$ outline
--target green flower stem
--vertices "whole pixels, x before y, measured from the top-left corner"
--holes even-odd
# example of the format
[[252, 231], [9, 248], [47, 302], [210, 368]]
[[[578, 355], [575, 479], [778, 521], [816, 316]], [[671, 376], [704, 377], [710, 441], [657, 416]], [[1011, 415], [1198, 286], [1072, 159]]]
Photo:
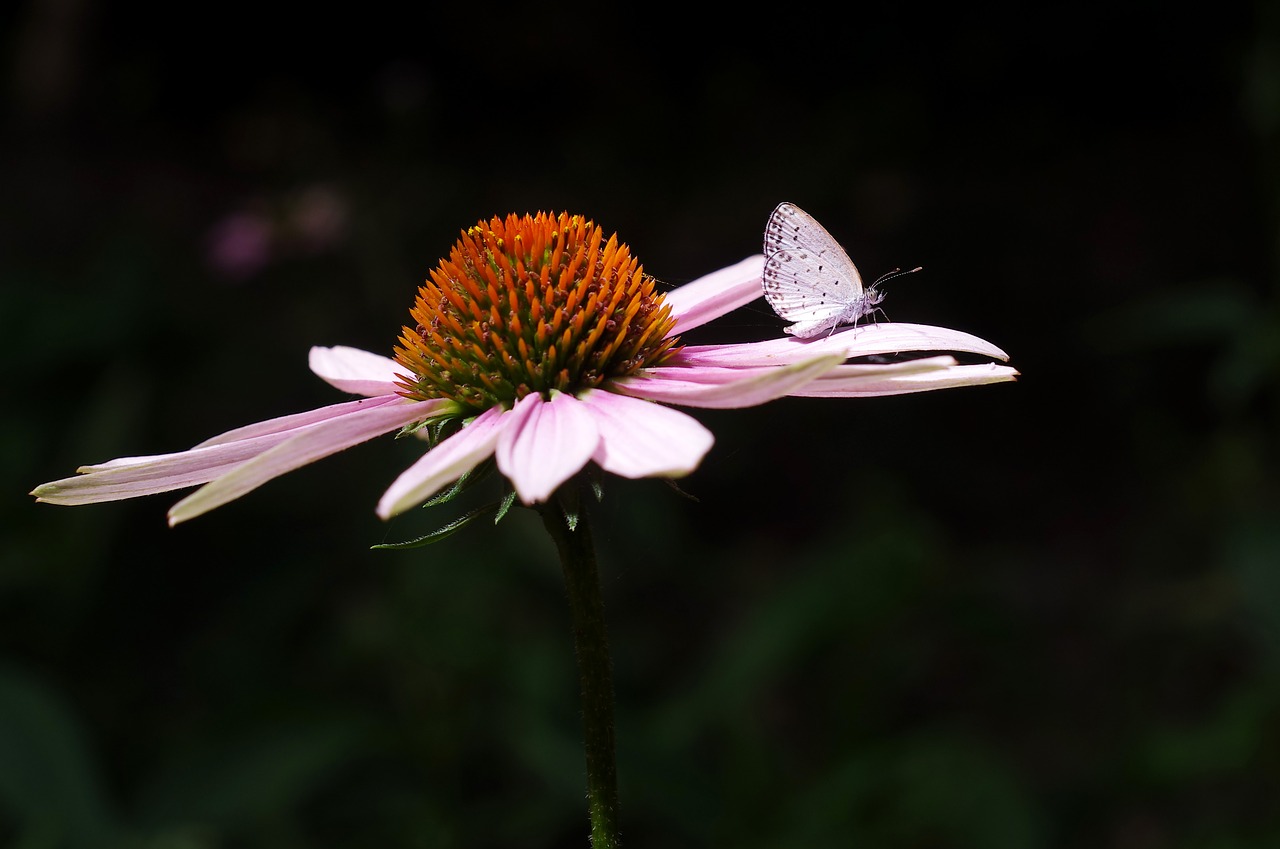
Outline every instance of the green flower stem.
[[[567, 511], [561, 500], [554, 499], [539, 511], [559, 551], [566, 585], [580, 677], [587, 776], [587, 796], [593, 849], [617, 849], [620, 844], [618, 830], [618, 801], [615, 758], [614, 693], [601, 586], [593, 544], [585, 512], [576, 504]], [[571, 482], [561, 489], [571, 503], [579, 501], [569, 492], [576, 484]], [[570, 515], [575, 525], [570, 529]]]

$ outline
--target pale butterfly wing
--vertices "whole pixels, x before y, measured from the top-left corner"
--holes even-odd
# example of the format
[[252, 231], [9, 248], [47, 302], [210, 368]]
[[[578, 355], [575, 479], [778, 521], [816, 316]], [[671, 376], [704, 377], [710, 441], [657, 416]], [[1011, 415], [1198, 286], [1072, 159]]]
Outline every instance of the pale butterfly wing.
[[860, 273], [843, 248], [817, 220], [792, 203], [782, 203], [772, 213], [765, 228], [764, 253], [766, 261], [763, 284], [766, 299], [783, 318], [797, 320], [817, 317], [814, 313], [836, 315], [843, 311], [844, 305], [861, 297], [863, 290]]
[[791, 203], [782, 203], [772, 213], [766, 226], [764, 237], [765, 262], [762, 285], [766, 300], [780, 316], [796, 323], [784, 329], [789, 333], [804, 338], [815, 336], [840, 324], [852, 322], [872, 311], [881, 294], [874, 291], [864, 292], [859, 272], [840, 244], [810, 215]]
[[764, 254], [766, 258], [781, 249], [803, 249], [833, 257], [833, 261], [844, 265], [853, 270], [854, 281], [861, 292], [861, 279], [854, 264], [838, 241], [812, 216], [792, 203], [785, 202], [779, 204], [771, 214], [766, 226], [764, 237]]

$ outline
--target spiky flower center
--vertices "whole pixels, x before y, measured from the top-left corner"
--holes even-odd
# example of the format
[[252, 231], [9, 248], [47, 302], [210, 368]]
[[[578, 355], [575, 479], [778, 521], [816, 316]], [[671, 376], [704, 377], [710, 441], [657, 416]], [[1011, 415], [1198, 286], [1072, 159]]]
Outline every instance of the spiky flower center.
[[496, 217], [468, 228], [419, 290], [411, 315], [416, 325], [404, 327], [394, 357], [414, 377], [402, 383], [402, 395], [417, 399], [448, 398], [476, 411], [511, 403], [531, 393], [547, 394], [554, 389], [573, 394], [662, 361], [678, 348], [671, 334], [676, 323], [655, 284], [615, 234], [605, 239], [602, 230], [590, 220], [578, 215], [533, 215]]

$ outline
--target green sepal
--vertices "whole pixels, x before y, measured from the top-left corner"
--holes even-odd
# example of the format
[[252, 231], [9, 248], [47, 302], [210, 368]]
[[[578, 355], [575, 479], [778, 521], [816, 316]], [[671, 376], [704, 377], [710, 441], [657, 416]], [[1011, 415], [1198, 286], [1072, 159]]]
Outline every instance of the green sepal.
[[671, 478], [663, 478], [663, 481], [673, 490], [679, 495], [691, 501], [700, 503], [700, 499], [694, 495], [684, 490]]
[[505, 516], [514, 502], [516, 497], [516, 492], [510, 489], [498, 506], [494, 521], [495, 526]]
[[435, 416], [403, 426], [396, 434], [395, 439], [419, 435], [420, 431], [426, 430], [425, 440], [428, 444], [429, 448], [433, 448], [446, 438], [471, 421], [475, 416], [462, 417], [455, 411], [444, 411]]
[[468, 472], [459, 477], [451, 486], [423, 502], [420, 506], [424, 508], [435, 506], [449, 502], [463, 491], [467, 485], [467, 479], [470, 473]]
[[426, 500], [421, 506], [425, 508], [449, 502], [458, 495], [476, 484], [488, 478], [496, 466], [491, 457], [474, 468], [464, 473], [447, 489]]
[[557, 492], [557, 496], [566, 525], [570, 532], [575, 531], [582, 513], [582, 508], [579, 487], [573, 479], [565, 485], [562, 485]]
[[371, 550], [404, 550], [422, 547], [437, 542], [450, 536], [481, 516], [503, 508], [503, 502], [495, 502], [472, 510], [457, 519], [434, 531], [416, 539], [398, 543], [384, 543], [371, 546]]
[[594, 464], [590, 464], [587, 469], [586, 478], [597, 503], [602, 503], [604, 496], [604, 472], [602, 468]]

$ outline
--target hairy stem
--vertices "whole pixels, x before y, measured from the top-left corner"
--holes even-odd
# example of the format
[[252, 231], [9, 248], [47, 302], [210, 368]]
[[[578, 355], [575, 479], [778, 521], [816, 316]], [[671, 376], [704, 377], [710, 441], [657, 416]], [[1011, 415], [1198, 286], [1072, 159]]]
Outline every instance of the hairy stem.
[[[611, 659], [608, 646], [603, 599], [594, 548], [587, 519], [575, 492], [562, 492], [567, 498], [555, 499], [540, 509], [544, 525], [554, 540], [560, 556], [566, 585], [580, 679], [587, 774], [587, 795], [592, 849], [617, 849], [620, 844], [618, 832], [618, 801], [615, 758], [614, 703]], [[570, 490], [576, 483], [571, 482], [561, 489]]]

